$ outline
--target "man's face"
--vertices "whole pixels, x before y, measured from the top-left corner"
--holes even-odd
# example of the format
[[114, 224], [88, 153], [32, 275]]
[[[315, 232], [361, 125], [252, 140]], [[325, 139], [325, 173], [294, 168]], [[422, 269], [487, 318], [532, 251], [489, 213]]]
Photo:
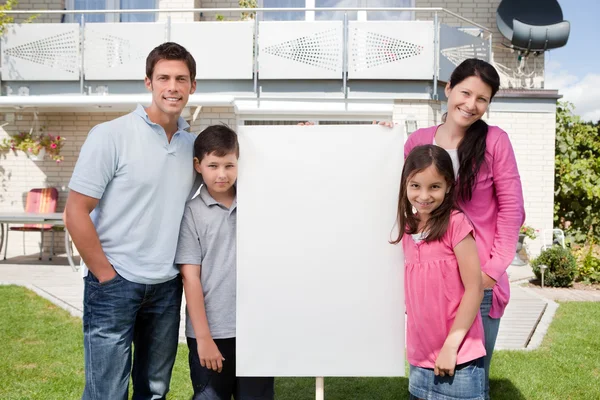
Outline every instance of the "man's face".
[[190, 94], [194, 93], [196, 86], [196, 82], [191, 80], [189, 69], [184, 61], [180, 60], [168, 60], [162, 59], [157, 62], [154, 68], [152, 79], [145, 77], [145, 85], [152, 93], [152, 106], [156, 107], [160, 112], [170, 117], [179, 117], [183, 109], [187, 104]]
[[237, 177], [237, 172], [238, 158], [235, 151], [222, 157], [217, 156], [213, 153], [205, 155], [199, 163], [195, 158], [195, 168], [197, 172], [201, 174], [204, 182], [211, 194], [215, 193], [220, 194], [225, 193], [232, 189]]

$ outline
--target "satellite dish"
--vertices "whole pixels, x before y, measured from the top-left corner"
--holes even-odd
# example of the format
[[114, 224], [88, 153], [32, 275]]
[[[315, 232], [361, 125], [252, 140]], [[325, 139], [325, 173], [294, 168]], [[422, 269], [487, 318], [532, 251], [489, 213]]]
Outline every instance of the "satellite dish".
[[533, 52], [538, 54], [544, 51], [561, 47], [567, 43], [570, 31], [570, 23], [564, 20], [561, 8], [557, 0], [502, 0], [497, 10], [496, 17], [497, 25], [500, 33], [512, 43], [509, 47], [526, 54]]

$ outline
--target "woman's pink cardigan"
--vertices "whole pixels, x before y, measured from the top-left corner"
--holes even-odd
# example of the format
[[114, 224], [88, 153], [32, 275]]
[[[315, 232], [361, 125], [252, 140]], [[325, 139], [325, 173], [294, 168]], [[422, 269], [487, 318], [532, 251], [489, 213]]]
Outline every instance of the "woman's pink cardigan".
[[[489, 126], [486, 143], [486, 156], [477, 177], [472, 199], [466, 202], [458, 201], [459, 205], [471, 221], [475, 229], [475, 235], [482, 271], [498, 282], [493, 289], [493, 302], [490, 313], [491, 318], [501, 318], [510, 296], [510, 287], [506, 271], [515, 255], [519, 231], [525, 219], [524, 205], [521, 182], [513, 149], [506, 132], [495, 126]], [[404, 147], [405, 158], [415, 146], [433, 144], [438, 125], [429, 128], [419, 129], [410, 135]]]

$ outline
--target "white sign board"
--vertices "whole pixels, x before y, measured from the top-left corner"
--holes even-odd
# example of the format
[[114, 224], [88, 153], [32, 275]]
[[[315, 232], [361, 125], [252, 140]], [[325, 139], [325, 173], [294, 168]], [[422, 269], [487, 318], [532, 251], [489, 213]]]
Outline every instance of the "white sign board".
[[403, 260], [401, 246], [388, 244], [388, 240], [396, 233], [395, 222], [403, 156], [403, 134], [399, 128], [391, 129], [379, 126], [244, 126], [239, 129], [240, 154], [237, 223], [237, 375], [243, 376], [404, 376], [404, 323]]

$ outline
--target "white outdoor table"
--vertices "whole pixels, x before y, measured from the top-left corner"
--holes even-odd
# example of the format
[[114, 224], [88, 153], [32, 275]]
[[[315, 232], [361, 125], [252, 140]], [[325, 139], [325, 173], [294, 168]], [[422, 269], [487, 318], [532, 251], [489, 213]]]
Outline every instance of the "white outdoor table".
[[[62, 213], [38, 213], [16, 212], [0, 212], [0, 252], [3, 245], [7, 245], [4, 242], [5, 230], [4, 225], [7, 224], [45, 224], [53, 226], [59, 226], [64, 228], [65, 236], [65, 248], [68, 261], [73, 271], [77, 271], [78, 269], [73, 260], [72, 255], [72, 247], [69, 234], [65, 226]], [[53, 244], [52, 242], [50, 259], [52, 258], [53, 250]], [[7, 249], [5, 249], [5, 254], [4, 259], [6, 259], [6, 253]], [[8, 225], [7, 226], [7, 234], [8, 232]]]

